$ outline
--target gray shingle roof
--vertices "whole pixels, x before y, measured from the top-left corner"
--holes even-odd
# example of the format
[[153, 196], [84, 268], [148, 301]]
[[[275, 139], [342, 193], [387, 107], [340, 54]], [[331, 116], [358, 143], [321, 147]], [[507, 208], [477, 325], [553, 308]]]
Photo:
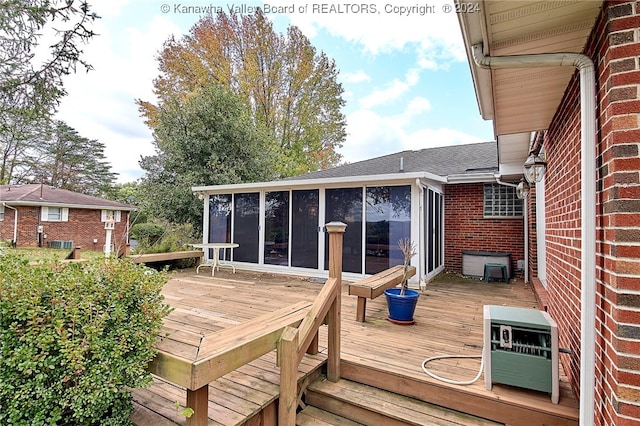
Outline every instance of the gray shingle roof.
[[444, 177], [454, 175], [498, 171], [497, 146], [496, 142], [480, 143], [429, 148], [416, 151], [404, 151], [349, 164], [329, 169], [297, 176], [289, 179], [314, 179], [393, 174], [400, 172], [401, 158], [403, 166], [404, 173], [427, 172]]
[[135, 210], [135, 207], [117, 202], [53, 187], [48, 185], [34, 184], [26, 184], [24, 185], [0, 185], [0, 202], [4, 202], [12, 204], [47, 205], [76, 206], [82, 206], [88, 208], [99, 208], [119, 210]]

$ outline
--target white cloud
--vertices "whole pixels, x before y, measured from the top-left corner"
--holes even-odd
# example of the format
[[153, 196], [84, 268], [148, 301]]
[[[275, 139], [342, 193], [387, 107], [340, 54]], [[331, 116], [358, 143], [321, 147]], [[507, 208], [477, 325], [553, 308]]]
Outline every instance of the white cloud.
[[444, 128], [438, 129], [421, 129], [407, 135], [402, 145], [404, 149], [417, 150], [433, 147], [477, 143], [486, 141], [478, 137], [454, 129]]
[[103, 142], [106, 146], [105, 154], [112, 165], [114, 171], [120, 174], [119, 181], [129, 181], [139, 177], [141, 172], [138, 165], [140, 156], [153, 154], [151, 133], [139, 115], [135, 99], [154, 101], [153, 80], [158, 74], [156, 55], [165, 40], [172, 34], [180, 34], [179, 28], [162, 16], [154, 16], [145, 27], [121, 29], [128, 42], [123, 52], [121, 45], [118, 55], [113, 40], [118, 34], [111, 34], [108, 27], [99, 20], [94, 27], [97, 34], [85, 48], [85, 58], [95, 69], [91, 71], [70, 76], [64, 82], [69, 95], [64, 98], [57, 114], [57, 118], [63, 120], [85, 137]]
[[421, 114], [421, 113], [430, 111], [432, 107], [430, 102], [427, 98], [416, 96], [409, 102], [405, 110], [405, 115], [412, 116], [412, 117]]
[[[405, 150], [418, 150], [432, 147], [483, 142], [481, 138], [454, 129], [444, 128], [433, 129], [425, 128], [414, 131], [406, 131], [408, 121], [402, 116], [391, 117], [377, 114], [369, 110], [362, 109], [347, 116], [347, 131], [348, 135], [345, 143], [340, 152], [343, 156], [343, 160], [350, 163], [364, 160]], [[426, 99], [421, 98], [409, 104], [425, 104]]]
[[419, 82], [419, 72], [415, 69], [410, 69], [406, 74], [404, 80], [395, 79], [386, 85], [384, 89], [376, 90], [367, 96], [362, 97], [360, 100], [360, 107], [366, 109], [386, 104], [400, 98]]
[[[369, 2], [368, 5], [374, 5], [376, 13], [366, 13], [365, 4], [359, 4], [333, 3], [327, 5], [334, 5], [334, 13], [322, 13], [309, 9], [304, 13], [289, 14], [292, 24], [297, 26], [310, 38], [315, 37], [321, 29], [333, 35], [344, 39], [348, 42], [361, 45], [364, 51], [373, 55], [403, 50], [412, 44], [417, 49], [421, 67], [431, 69], [445, 68], [450, 61], [465, 61], [465, 54], [458, 23], [455, 13], [445, 13], [442, 6], [452, 4], [452, 0], [437, 0], [422, 4], [412, 4], [399, 0]], [[272, 0], [268, 3], [279, 4], [291, 4], [290, 0]], [[419, 6], [432, 6], [427, 9], [420, 10]], [[368, 12], [375, 10], [369, 7]]]
[[371, 81], [371, 76], [361, 70], [354, 73], [345, 73], [340, 75], [340, 79], [345, 82], [350, 83], [356, 83], [367, 82]]

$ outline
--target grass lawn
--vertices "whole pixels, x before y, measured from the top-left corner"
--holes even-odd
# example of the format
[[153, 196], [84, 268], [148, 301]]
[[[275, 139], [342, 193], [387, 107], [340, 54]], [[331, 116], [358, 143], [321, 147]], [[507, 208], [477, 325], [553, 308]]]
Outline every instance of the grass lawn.
[[[71, 250], [67, 249], [36, 248], [35, 248], [4, 248], [5, 254], [15, 254], [24, 257], [30, 262], [34, 261], [53, 260], [61, 260], [66, 258], [70, 254]], [[80, 250], [81, 258], [86, 259], [104, 258], [104, 253], [100, 251]]]

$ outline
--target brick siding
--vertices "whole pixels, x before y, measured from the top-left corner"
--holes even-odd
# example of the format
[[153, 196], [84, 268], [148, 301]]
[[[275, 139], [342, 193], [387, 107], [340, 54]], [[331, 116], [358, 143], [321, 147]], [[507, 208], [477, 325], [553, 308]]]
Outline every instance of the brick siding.
[[640, 70], [638, 53], [640, 49], [640, 3], [624, 1], [604, 3], [585, 52], [593, 59], [597, 69], [598, 131], [597, 150], [598, 179], [597, 192], [597, 265], [580, 265], [581, 222], [580, 217], [580, 128], [579, 81], [576, 74], [567, 89], [545, 139], [548, 165], [546, 180], [545, 212], [546, 216], [547, 284], [549, 296], [549, 312], [558, 322], [561, 347], [571, 348], [571, 355], [562, 355], [562, 361], [575, 392], [579, 394], [580, 356], [580, 272], [582, 267], [595, 267], [597, 284], [596, 365], [596, 416], [594, 423], [598, 425], [639, 425], [640, 421], [640, 292]]
[[[102, 251], [106, 240], [106, 232], [104, 228], [104, 222], [101, 222], [101, 210], [69, 208], [68, 222], [41, 222], [40, 217], [40, 207], [18, 207], [17, 247], [48, 247], [51, 241], [58, 240], [73, 241], [74, 247], [80, 247], [85, 250], [95, 250]], [[116, 250], [125, 246], [127, 227], [127, 212], [122, 212], [122, 222], [116, 222], [112, 237], [112, 243]], [[0, 240], [5, 241], [13, 239], [14, 229], [14, 219], [15, 211], [6, 207], [4, 220], [0, 222]], [[39, 241], [38, 230], [39, 225], [43, 226], [42, 236], [47, 235]], [[93, 243], [95, 238], [97, 242]]]
[[512, 265], [512, 271], [516, 271], [517, 260], [524, 260], [524, 218], [483, 218], [484, 184], [480, 183], [469, 184], [445, 185], [445, 269], [451, 272], [462, 273], [462, 250], [476, 251], [505, 252], [511, 253]]

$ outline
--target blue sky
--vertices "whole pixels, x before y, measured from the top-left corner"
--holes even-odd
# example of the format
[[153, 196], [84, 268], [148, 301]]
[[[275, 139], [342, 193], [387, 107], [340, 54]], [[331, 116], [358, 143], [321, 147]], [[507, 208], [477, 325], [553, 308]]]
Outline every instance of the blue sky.
[[[274, 12], [268, 14], [277, 29], [283, 30], [290, 24], [298, 26], [317, 48], [335, 60], [344, 92], [348, 136], [341, 151], [345, 162], [353, 162], [403, 150], [416, 150], [430, 147], [493, 140], [492, 124], [480, 118], [457, 19], [454, 13], [448, 12], [449, 0], [414, 3], [398, 0], [378, 2], [361, 3], [310, 3], [275, 0], [268, 2], [196, 1], [181, 2], [146, 0], [112, 0], [94, 5], [93, 10], [102, 17], [93, 27], [98, 35], [84, 47], [85, 56], [95, 70], [71, 75], [64, 82], [69, 95], [62, 102], [57, 116], [79, 131], [81, 135], [105, 143], [107, 157], [122, 182], [135, 180], [144, 174], [137, 164], [141, 155], [153, 154], [152, 135], [139, 116], [134, 99], [154, 101], [153, 80], [158, 74], [156, 57], [164, 41], [172, 34], [179, 38], [200, 18], [197, 7], [238, 7], [261, 6], [279, 10], [295, 10], [294, 14]], [[299, 10], [306, 5], [306, 11]]]

